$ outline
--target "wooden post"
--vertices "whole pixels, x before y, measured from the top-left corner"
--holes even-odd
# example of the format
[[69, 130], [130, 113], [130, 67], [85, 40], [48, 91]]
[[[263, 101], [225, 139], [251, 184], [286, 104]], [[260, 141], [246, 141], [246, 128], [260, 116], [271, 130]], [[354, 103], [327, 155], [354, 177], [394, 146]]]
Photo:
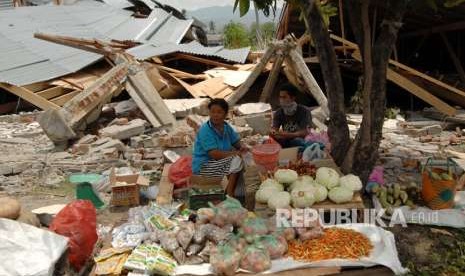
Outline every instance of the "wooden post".
[[278, 53], [275, 61], [269, 75], [262, 93], [260, 97], [260, 102], [267, 102], [272, 93], [278, 79], [284, 59], [284, 54], [282, 53]]
[[463, 84], [465, 85], [465, 72], [462, 66], [461, 62], [457, 56], [453, 48], [445, 34], [446, 33], [440, 32], [440, 35], [448, 51], [449, 55], [453, 62], [459, 76]]
[[294, 49], [292, 49], [289, 54], [291, 59], [294, 64], [298, 74], [303, 78], [305, 85], [307, 89], [315, 99], [321, 107], [325, 116], [329, 115], [328, 102], [326, 97], [319, 86], [306, 64], [302, 56]]
[[231, 96], [228, 100], [228, 103], [232, 106], [238, 102], [248, 91], [252, 85], [258, 77], [262, 72], [266, 65], [274, 54], [275, 48], [276, 50], [276, 45], [272, 44], [268, 47], [268, 48], [264, 55], [262, 57], [259, 63], [257, 64], [252, 72], [247, 79]]

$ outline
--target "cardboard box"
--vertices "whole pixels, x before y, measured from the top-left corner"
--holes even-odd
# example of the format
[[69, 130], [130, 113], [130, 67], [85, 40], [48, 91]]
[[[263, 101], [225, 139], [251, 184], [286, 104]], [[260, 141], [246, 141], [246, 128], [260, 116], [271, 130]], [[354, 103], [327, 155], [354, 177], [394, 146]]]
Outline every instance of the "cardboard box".
[[291, 161], [297, 161], [299, 147], [292, 147], [290, 148], [284, 148], [280, 150], [279, 155], [279, 166], [285, 166]]
[[[149, 180], [143, 176], [139, 174], [123, 175], [116, 175], [115, 169], [113, 168], [110, 174], [110, 184], [112, 188], [112, 192], [111, 205], [116, 206], [130, 206], [139, 205], [139, 195], [141, 191], [147, 191], [149, 184]], [[116, 183], [127, 183], [122, 186]]]
[[221, 187], [225, 189], [228, 183], [228, 181], [226, 177], [209, 177], [197, 175], [192, 175], [190, 179], [190, 185], [192, 188], [203, 189], [208, 189]]

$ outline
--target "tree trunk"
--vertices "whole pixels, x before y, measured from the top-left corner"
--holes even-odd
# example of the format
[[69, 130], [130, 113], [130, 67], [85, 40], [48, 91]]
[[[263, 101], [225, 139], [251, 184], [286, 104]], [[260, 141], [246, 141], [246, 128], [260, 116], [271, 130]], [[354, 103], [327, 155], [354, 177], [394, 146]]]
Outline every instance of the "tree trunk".
[[344, 100], [344, 91], [342, 79], [333, 46], [332, 42], [317, 5], [316, 0], [309, 0], [302, 3], [302, 9], [309, 24], [309, 31], [316, 49], [317, 55], [319, 59], [324, 80], [328, 99], [328, 107], [330, 112], [328, 126], [328, 136], [329, 134], [332, 149], [331, 154], [337, 164], [341, 165], [348, 150], [350, 145], [350, 136], [345, 113]]
[[[359, 25], [361, 23], [361, 28], [353, 28], [363, 30], [361, 42], [358, 47], [362, 49], [364, 68], [364, 109], [362, 123], [353, 145], [344, 163], [344, 170], [350, 170], [361, 178], [365, 184], [378, 158], [378, 153], [379, 147], [382, 137], [382, 129], [384, 121], [384, 115], [386, 99], [386, 82], [388, 63], [390, 57], [397, 38], [397, 34], [400, 27], [402, 18], [407, 6], [407, 1], [398, 0], [400, 1], [389, 1], [386, 8], [384, 17], [378, 37], [375, 41], [373, 48], [371, 50], [371, 36], [369, 27], [368, 6], [362, 3], [362, 5], [352, 5], [355, 1], [348, 1], [351, 9], [361, 8]], [[352, 18], [351, 23], [357, 22], [359, 20]], [[370, 108], [367, 112], [365, 105]]]

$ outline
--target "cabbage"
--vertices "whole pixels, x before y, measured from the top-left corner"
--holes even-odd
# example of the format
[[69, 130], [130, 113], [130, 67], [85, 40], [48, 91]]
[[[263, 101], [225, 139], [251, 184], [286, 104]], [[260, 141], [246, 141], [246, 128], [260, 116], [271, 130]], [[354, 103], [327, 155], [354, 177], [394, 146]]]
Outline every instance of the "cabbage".
[[325, 200], [326, 200], [328, 193], [327, 189], [324, 186], [317, 183], [315, 183], [313, 184], [314, 190], [314, 194], [315, 202], [321, 202]]
[[274, 194], [275, 194], [278, 192], [280, 192], [281, 191], [277, 189], [272, 187], [265, 187], [267, 188], [262, 188], [257, 191], [255, 195], [255, 198], [257, 202], [264, 204], [268, 203], [269, 198]]
[[289, 191], [291, 191], [297, 188], [308, 188], [308, 187], [313, 190], [313, 183], [303, 182], [302, 180], [298, 180], [291, 184], [290, 188], [289, 186]]
[[268, 207], [271, 209], [275, 210], [277, 209], [288, 208], [290, 204], [291, 198], [289, 193], [287, 192], [277, 192], [279, 193], [275, 193], [274, 196], [270, 197], [268, 201]]
[[274, 177], [279, 183], [286, 184], [290, 184], [292, 183], [298, 179], [298, 175], [296, 171], [288, 169], [279, 169], [275, 172]]
[[284, 189], [284, 187], [275, 180], [270, 178], [264, 180], [261, 184], [259, 188], [260, 189], [269, 188], [274, 188], [280, 191], [283, 191]]
[[292, 190], [291, 195], [291, 199], [293, 207], [298, 208], [306, 208], [312, 206], [315, 201], [314, 195], [313, 194], [314, 190], [312, 186], [305, 186], [301, 187], [297, 187]]
[[317, 169], [316, 176], [316, 182], [324, 186], [328, 189], [331, 189], [339, 185], [339, 174], [334, 169], [325, 167], [322, 167]]
[[304, 176], [301, 176], [300, 180], [303, 182], [308, 183], [314, 183], [315, 181], [311, 176], [307, 175], [302, 175]]
[[352, 174], [347, 174], [349, 175], [344, 176], [339, 179], [340, 186], [345, 187], [353, 191], [358, 191], [362, 189], [362, 183], [359, 177]]
[[339, 187], [341, 186], [333, 188], [329, 191], [328, 196], [330, 200], [338, 204], [343, 203], [349, 202], [352, 200], [353, 196], [353, 191], [345, 187]]

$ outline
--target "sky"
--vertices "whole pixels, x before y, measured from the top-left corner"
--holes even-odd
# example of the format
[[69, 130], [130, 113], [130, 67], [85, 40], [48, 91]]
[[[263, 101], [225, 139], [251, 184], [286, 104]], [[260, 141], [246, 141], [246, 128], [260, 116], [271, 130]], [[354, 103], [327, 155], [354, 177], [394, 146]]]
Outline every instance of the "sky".
[[[160, 2], [166, 4], [168, 4], [180, 10], [183, 9], [190, 10], [194, 10], [207, 7], [214, 6], [225, 6], [229, 5], [231, 6], [233, 5], [235, 1], [233, 0], [157, 0]], [[278, 0], [278, 5], [284, 1], [280, 0]]]

